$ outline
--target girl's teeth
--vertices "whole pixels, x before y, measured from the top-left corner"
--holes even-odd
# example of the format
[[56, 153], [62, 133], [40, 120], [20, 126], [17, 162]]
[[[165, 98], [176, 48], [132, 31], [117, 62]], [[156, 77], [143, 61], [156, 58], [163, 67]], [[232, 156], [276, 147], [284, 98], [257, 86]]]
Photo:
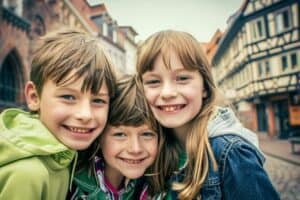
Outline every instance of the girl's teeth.
[[162, 110], [169, 112], [170, 112], [180, 109], [180, 106], [165, 106], [161, 108], [164, 109]]
[[123, 159], [124, 162], [131, 164], [137, 164], [141, 163], [141, 160], [135, 160], [127, 159]]

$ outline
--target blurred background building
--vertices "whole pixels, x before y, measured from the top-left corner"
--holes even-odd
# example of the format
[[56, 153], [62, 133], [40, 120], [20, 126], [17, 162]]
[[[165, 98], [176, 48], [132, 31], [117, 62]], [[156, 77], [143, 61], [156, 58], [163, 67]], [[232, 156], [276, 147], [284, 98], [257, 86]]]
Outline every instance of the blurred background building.
[[92, 35], [97, 36], [104, 46], [106, 47], [119, 71], [123, 73], [133, 73], [135, 68], [136, 52], [137, 45], [135, 41], [136, 32], [132, 26], [119, 26], [117, 22], [109, 14], [104, 4], [92, 4], [85, 0], [0, 0], [0, 110], [7, 107], [21, 107], [25, 105], [23, 90], [25, 83], [29, 78], [30, 64], [32, 59], [34, 43], [36, 38], [43, 35], [47, 32], [62, 26], [76, 27], [85, 31]]
[[229, 98], [239, 113], [244, 124], [251, 129], [282, 139], [288, 138], [291, 132], [300, 131], [300, 31], [299, 22], [300, 18], [299, 9], [300, 9], [299, 0], [245, 0], [238, 11], [231, 16], [228, 20], [228, 28], [223, 34], [219, 31], [217, 31], [210, 42], [204, 44], [205, 49], [209, 59], [213, 66], [213, 71], [215, 79], [225, 95], [225, 97]]

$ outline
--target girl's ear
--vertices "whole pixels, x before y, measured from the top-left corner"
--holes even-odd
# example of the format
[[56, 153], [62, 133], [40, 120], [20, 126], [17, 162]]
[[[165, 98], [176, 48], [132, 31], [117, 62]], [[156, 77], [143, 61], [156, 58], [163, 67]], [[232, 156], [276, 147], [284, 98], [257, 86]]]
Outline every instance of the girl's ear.
[[26, 83], [25, 90], [25, 96], [28, 108], [32, 111], [38, 111], [40, 106], [40, 99], [34, 83], [30, 81]]

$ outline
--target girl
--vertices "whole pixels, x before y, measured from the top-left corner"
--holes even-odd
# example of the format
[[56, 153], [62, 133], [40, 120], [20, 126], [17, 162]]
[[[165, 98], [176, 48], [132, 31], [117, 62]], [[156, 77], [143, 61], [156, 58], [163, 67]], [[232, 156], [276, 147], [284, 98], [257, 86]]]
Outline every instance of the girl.
[[[116, 98], [113, 99], [111, 105], [111, 112], [109, 113], [108, 124], [104, 131], [101, 135], [98, 143], [100, 147], [100, 151], [96, 154], [88, 165], [83, 164], [82, 168], [76, 175], [73, 182], [75, 186], [69, 199], [146, 199], [147, 195], [147, 187], [143, 178], [139, 179], [155, 160], [158, 148], [162, 141], [158, 128], [154, 119], [149, 113], [146, 100], [141, 92], [137, 87], [135, 77], [124, 77], [117, 85]], [[86, 157], [83, 153], [83, 157], [83, 161]]]
[[183, 32], [169, 30], [156, 33], [146, 40], [140, 47], [138, 51], [137, 66], [138, 77], [143, 86], [146, 98], [153, 113], [158, 122], [163, 126], [166, 143], [163, 147], [155, 170], [160, 174], [150, 182], [149, 191], [151, 195], [158, 193], [158, 198], [173, 199], [280, 199], [263, 168], [264, 157], [258, 148], [257, 136], [243, 127], [230, 109], [216, 107], [216, 87], [213, 81], [211, 70], [198, 41], [190, 34]]

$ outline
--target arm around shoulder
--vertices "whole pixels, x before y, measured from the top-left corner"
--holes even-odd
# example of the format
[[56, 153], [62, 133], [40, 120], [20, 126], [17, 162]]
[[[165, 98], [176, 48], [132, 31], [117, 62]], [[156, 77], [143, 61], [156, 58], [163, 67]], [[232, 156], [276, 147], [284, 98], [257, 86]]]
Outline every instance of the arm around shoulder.
[[245, 200], [260, 199], [270, 199], [275, 200], [280, 199], [278, 194], [272, 184], [266, 172], [263, 167], [263, 162], [261, 159], [260, 153], [255, 149], [255, 147], [241, 139], [238, 139], [230, 144], [226, 150], [223, 154], [224, 159], [221, 163], [221, 174], [223, 182], [222, 187], [222, 191], [225, 199], [241, 199]]

